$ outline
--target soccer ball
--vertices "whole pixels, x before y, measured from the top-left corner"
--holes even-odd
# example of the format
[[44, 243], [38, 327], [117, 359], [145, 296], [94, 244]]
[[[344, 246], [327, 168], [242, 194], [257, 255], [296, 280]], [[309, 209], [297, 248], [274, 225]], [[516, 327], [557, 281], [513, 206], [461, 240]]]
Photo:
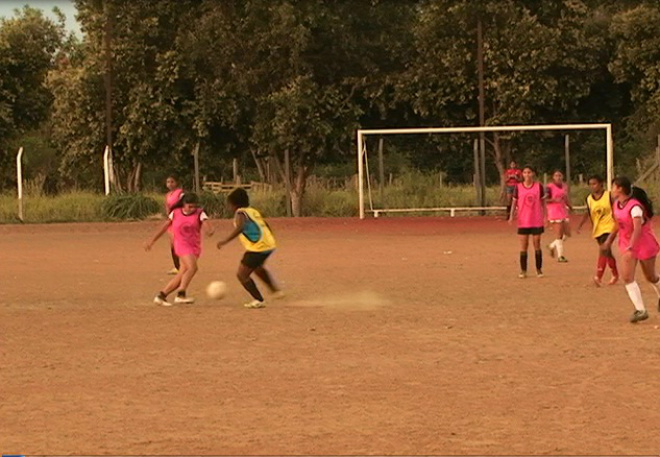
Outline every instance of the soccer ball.
[[209, 283], [206, 289], [207, 296], [212, 299], [216, 299], [217, 300], [221, 299], [226, 295], [227, 287], [225, 283], [221, 281], [213, 281]]

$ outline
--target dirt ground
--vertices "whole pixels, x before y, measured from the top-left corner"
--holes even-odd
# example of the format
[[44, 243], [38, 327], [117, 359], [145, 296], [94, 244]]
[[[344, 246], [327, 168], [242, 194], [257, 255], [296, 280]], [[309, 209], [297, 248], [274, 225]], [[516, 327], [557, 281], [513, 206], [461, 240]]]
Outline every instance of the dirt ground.
[[[242, 251], [237, 241], [220, 252], [207, 240], [200, 268], [190, 290], [198, 304], [164, 308], [151, 304], [152, 297], [169, 278], [164, 273], [171, 267], [165, 238], [148, 254], [140, 248], [159, 223], [0, 226], [0, 452], [30, 454], [657, 454], [660, 449], [660, 329], [655, 294], [648, 284], [641, 284], [652, 318], [635, 326], [626, 321], [632, 310], [622, 285], [598, 289], [589, 282], [595, 268], [596, 246], [586, 232], [566, 242], [568, 264], [557, 264], [546, 257], [545, 278], [518, 279], [516, 230], [498, 219], [383, 218], [375, 220], [339, 219], [271, 220], [281, 247], [268, 263], [289, 295], [261, 310], [246, 310], [241, 305], [248, 297], [233, 277]], [[229, 295], [217, 302], [203, 297], [204, 286], [214, 278], [228, 282]], [[218, 221], [219, 232], [228, 233], [230, 222]]]

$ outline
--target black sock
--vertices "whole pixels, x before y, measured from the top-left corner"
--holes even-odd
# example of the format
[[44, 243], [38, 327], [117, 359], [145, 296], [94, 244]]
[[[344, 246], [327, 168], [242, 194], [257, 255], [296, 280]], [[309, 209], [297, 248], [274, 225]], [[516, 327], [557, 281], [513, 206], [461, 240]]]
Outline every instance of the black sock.
[[158, 293], [158, 297], [164, 300], [166, 300], [167, 297], [165, 293], [161, 291]]
[[171, 254], [174, 266], [177, 270], [180, 268], [180, 262], [179, 258], [176, 254], [173, 247], [171, 247]]
[[177, 292], [177, 296], [180, 297], [186, 297], [186, 291], [184, 290], [180, 290]]
[[543, 260], [542, 255], [542, 250], [537, 250], [535, 251], [535, 255], [536, 267], [537, 271], [541, 271], [542, 269]]
[[510, 217], [512, 205], [507, 205], [506, 213], [507, 217], [507, 219]]
[[263, 297], [259, 290], [258, 289], [254, 281], [250, 278], [247, 281], [242, 283], [243, 287], [247, 290], [254, 299], [260, 301], [260, 302], [264, 301]]
[[520, 265], [521, 271], [525, 272], [527, 271], [527, 267], [528, 253], [525, 251], [521, 251], [520, 254]]
[[279, 291], [273, 280], [269, 272], [265, 269], [260, 269], [262, 270], [258, 270], [254, 273], [268, 286], [268, 288], [273, 292]]

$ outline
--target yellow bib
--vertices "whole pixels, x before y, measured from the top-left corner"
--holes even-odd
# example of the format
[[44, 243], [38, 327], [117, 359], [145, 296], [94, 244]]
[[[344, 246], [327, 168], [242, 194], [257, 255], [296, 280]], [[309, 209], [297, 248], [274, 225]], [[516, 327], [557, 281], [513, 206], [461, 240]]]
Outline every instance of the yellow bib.
[[593, 227], [592, 232], [592, 236], [596, 238], [606, 233], [610, 233], [615, 229], [616, 225], [615, 219], [614, 219], [609, 191], [604, 191], [603, 195], [597, 200], [590, 194], [587, 198], [587, 204]]
[[237, 214], [243, 214], [245, 218], [243, 230], [239, 237], [241, 242], [246, 250], [252, 252], [266, 252], [276, 249], [276, 243], [273, 235], [269, 227], [260, 214], [256, 209], [249, 207], [237, 209]]

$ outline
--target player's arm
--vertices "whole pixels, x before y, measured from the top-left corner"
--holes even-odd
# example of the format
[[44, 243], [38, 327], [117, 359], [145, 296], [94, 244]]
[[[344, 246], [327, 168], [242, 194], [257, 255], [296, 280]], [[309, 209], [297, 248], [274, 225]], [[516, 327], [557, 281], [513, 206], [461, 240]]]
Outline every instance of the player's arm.
[[611, 248], [612, 245], [614, 241], [615, 240], [619, 230], [619, 229], [617, 224], [615, 227], [610, 233], [607, 239], [601, 246], [601, 250], [606, 251]]
[[643, 211], [640, 207], [636, 207], [632, 208], [631, 214], [633, 221], [633, 232], [630, 240], [630, 244], [625, 249], [627, 252], [633, 249], [641, 236], [643, 220]]
[[233, 231], [231, 232], [229, 236], [222, 240], [217, 243], [217, 248], [221, 249], [222, 246], [227, 244], [240, 235], [243, 231], [245, 224], [245, 215], [237, 211], [234, 218], [235, 227]]
[[172, 222], [169, 218], [159, 229], [154, 235], [151, 240], [145, 243], [143, 248], [147, 251], [149, 251], [153, 245], [168, 229]]
[[212, 225], [208, 216], [204, 211], [200, 215], [201, 230], [205, 233], [206, 236], [211, 237], [214, 235], [215, 231]]
[[586, 211], [583, 215], [579, 224], [577, 228], [577, 233], [579, 234], [583, 226], [590, 218], [590, 211], [588, 203], [588, 198], [587, 196], [586, 205]]

